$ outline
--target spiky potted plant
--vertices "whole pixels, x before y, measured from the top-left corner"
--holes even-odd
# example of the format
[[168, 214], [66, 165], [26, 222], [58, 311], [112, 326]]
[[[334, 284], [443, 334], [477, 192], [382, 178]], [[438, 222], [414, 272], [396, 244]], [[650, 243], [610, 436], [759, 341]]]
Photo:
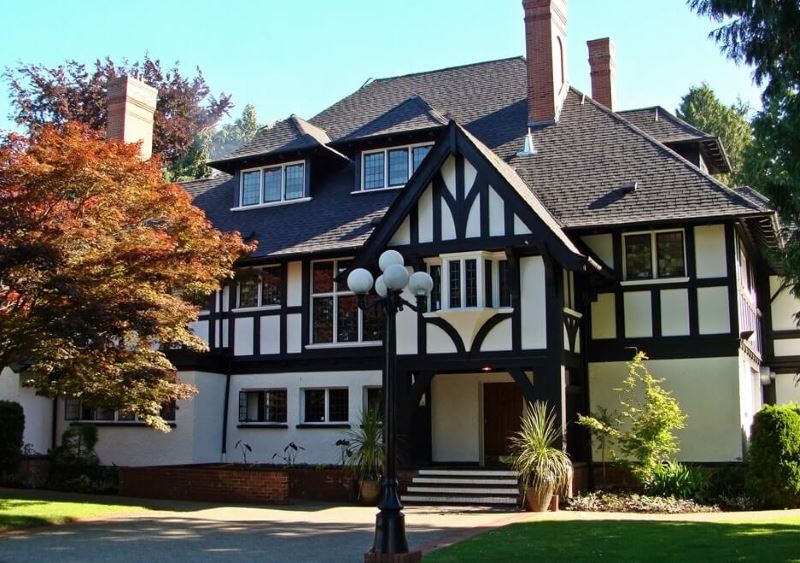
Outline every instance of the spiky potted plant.
[[561, 431], [553, 412], [549, 410], [544, 402], [538, 401], [528, 404], [522, 416], [521, 429], [511, 437], [512, 457], [512, 466], [519, 474], [524, 488], [523, 499], [528, 510], [538, 512], [546, 511], [551, 502], [553, 494], [563, 491], [568, 487], [572, 476], [572, 464], [568, 456], [560, 447]]
[[383, 429], [381, 418], [377, 409], [366, 409], [361, 412], [359, 427], [349, 431], [347, 435], [349, 441], [352, 454], [348, 459], [349, 464], [355, 468], [359, 485], [359, 498], [362, 503], [368, 505], [375, 505], [380, 495], [380, 481], [383, 469], [384, 452]]

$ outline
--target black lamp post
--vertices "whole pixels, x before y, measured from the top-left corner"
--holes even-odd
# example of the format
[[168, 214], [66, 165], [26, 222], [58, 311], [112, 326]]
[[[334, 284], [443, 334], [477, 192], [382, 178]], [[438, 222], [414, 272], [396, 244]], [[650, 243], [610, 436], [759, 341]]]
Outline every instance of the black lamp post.
[[[406, 306], [418, 313], [424, 311], [424, 302], [433, 287], [433, 279], [426, 272], [415, 272], [409, 276], [401, 253], [389, 249], [379, 257], [379, 265], [382, 273], [375, 281], [370, 271], [360, 268], [352, 271], [347, 278], [348, 287], [358, 296], [359, 307], [363, 309], [379, 306], [383, 308], [385, 320], [384, 345], [385, 353], [385, 365], [383, 375], [384, 413], [384, 437], [385, 455], [383, 489], [376, 521], [376, 527], [373, 547], [365, 556], [365, 561], [373, 562], [382, 561], [421, 560], [420, 552], [409, 553], [401, 502], [398, 495], [396, 436], [396, 314]], [[364, 296], [372, 289], [373, 283], [380, 300], [368, 305]], [[401, 293], [407, 287], [417, 300], [416, 306], [402, 298]]]

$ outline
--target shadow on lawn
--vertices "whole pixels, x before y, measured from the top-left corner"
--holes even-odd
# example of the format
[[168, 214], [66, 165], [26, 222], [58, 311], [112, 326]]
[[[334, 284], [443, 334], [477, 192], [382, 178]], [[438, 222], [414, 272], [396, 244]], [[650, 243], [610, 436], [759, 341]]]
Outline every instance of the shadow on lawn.
[[456, 561], [490, 561], [519, 559], [521, 553], [525, 560], [543, 559], [549, 561], [760, 561], [797, 561], [800, 554], [800, 523], [779, 522], [721, 523], [610, 520], [606, 521], [562, 521], [518, 523], [477, 536], [460, 544], [432, 553], [429, 560], [433, 562]]

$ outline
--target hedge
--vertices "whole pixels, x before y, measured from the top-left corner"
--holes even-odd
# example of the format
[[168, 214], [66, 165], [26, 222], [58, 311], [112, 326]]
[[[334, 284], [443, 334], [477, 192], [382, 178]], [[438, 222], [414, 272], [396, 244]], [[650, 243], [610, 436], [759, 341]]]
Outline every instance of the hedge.
[[765, 507], [774, 508], [800, 507], [800, 405], [791, 404], [782, 406], [766, 405], [755, 415], [751, 435], [751, 443], [748, 455], [747, 487], [751, 495], [761, 500]]

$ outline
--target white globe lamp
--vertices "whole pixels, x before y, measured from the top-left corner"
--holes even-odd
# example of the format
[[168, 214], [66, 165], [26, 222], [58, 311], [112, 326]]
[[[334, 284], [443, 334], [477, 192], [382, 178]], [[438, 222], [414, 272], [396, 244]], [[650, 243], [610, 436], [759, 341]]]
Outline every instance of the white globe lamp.
[[419, 271], [412, 274], [411, 275], [408, 282], [409, 291], [414, 295], [418, 297], [424, 297], [430, 294], [433, 288], [434, 283], [432, 277], [426, 272]]
[[350, 272], [347, 278], [347, 285], [350, 290], [357, 295], [366, 295], [372, 288], [374, 282], [372, 274], [367, 270], [363, 268], [357, 268]]
[[388, 267], [392, 265], [397, 265], [404, 266], [404, 261], [403, 257], [398, 251], [392, 250], [388, 250], [383, 252], [379, 258], [379, 267], [382, 272], [386, 272]]

